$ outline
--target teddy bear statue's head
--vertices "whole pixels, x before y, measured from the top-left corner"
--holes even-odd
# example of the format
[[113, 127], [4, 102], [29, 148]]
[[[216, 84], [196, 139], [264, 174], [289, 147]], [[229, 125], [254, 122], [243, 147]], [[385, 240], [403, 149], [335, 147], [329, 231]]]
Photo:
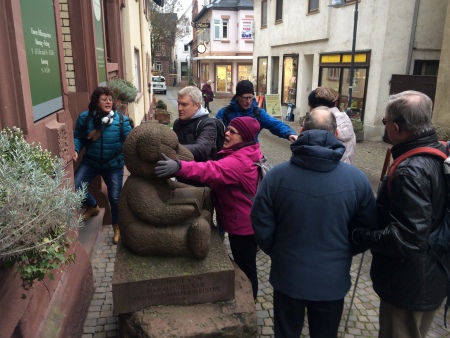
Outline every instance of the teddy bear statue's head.
[[162, 154], [174, 159], [189, 161], [194, 159], [192, 153], [179, 143], [177, 136], [174, 131], [167, 126], [156, 122], [155, 120], [150, 122], [145, 122], [133, 129], [127, 137], [124, 143], [124, 156], [125, 164], [130, 173], [134, 175], [148, 178], [157, 179], [154, 173], [154, 169], [158, 160], [162, 160]]

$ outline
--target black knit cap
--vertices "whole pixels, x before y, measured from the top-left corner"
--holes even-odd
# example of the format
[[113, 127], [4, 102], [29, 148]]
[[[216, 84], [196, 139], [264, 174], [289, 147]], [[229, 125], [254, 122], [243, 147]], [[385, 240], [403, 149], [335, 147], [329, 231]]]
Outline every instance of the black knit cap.
[[254, 88], [253, 83], [248, 80], [243, 80], [239, 82], [238, 82], [236, 86], [236, 96], [240, 96], [246, 94], [250, 94], [254, 95]]

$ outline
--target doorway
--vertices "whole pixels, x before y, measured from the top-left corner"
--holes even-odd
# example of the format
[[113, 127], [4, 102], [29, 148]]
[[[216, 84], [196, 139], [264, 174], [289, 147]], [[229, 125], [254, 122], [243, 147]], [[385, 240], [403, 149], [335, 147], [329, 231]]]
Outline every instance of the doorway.
[[216, 68], [216, 91], [220, 92], [231, 93], [232, 87], [231, 69], [231, 65], [217, 65]]
[[279, 92], [279, 58], [278, 56], [276, 57], [272, 57], [272, 73], [271, 90], [271, 94], [278, 94]]

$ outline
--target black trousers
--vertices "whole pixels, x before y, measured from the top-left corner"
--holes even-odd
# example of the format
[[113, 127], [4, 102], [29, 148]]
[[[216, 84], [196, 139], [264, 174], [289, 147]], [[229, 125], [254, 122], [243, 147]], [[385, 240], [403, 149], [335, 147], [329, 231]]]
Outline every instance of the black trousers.
[[209, 107], [209, 102], [204, 101], [206, 102], [204, 102], [205, 106], [205, 110], [206, 109], [209, 111], [207, 112], [211, 112], [210, 108]]
[[274, 291], [274, 326], [275, 338], [299, 338], [304, 324], [305, 309], [307, 309], [310, 337], [313, 338], [336, 338], [343, 311], [344, 299], [332, 301], [313, 301], [294, 299], [275, 290]]
[[256, 256], [257, 244], [254, 235], [233, 235], [229, 234], [228, 236], [231, 250], [234, 260], [239, 267], [246, 275], [250, 281], [252, 286], [253, 296], [255, 300], [257, 298], [258, 286], [258, 282], [256, 262]]

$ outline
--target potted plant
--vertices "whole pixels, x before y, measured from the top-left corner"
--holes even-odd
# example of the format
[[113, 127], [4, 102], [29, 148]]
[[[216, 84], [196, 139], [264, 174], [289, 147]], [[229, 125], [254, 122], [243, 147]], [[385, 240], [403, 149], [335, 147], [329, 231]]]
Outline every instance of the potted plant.
[[125, 109], [127, 104], [135, 101], [138, 91], [136, 87], [130, 82], [125, 79], [120, 78], [116, 77], [109, 81], [108, 86], [112, 91], [116, 105], [118, 110], [123, 113]]
[[363, 122], [359, 119], [351, 119], [352, 123], [356, 138], [356, 142], [363, 142], [364, 138], [364, 127]]
[[160, 123], [168, 125], [169, 124], [171, 119], [171, 115], [170, 112], [167, 111], [167, 106], [164, 102], [163, 100], [158, 100], [155, 109], [155, 119]]
[[76, 256], [66, 254], [70, 245], [76, 238], [71, 231], [82, 225], [82, 218], [78, 213], [85, 194], [85, 187], [77, 192], [73, 192], [73, 183], [66, 177], [62, 160], [52, 156], [50, 152], [41, 148], [41, 146], [27, 143], [21, 130], [16, 127], [0, 131], [0, 198], [0, 212], [2, 216], [0, 222], [0, 265], [4, 268], [11, 268], [15, 265], [22, 280], [22, 285], [25, 290], [29, 289], [35, 281], [41, 281], [46, 277], [53, 278], [53, 271], [73, 262]]

